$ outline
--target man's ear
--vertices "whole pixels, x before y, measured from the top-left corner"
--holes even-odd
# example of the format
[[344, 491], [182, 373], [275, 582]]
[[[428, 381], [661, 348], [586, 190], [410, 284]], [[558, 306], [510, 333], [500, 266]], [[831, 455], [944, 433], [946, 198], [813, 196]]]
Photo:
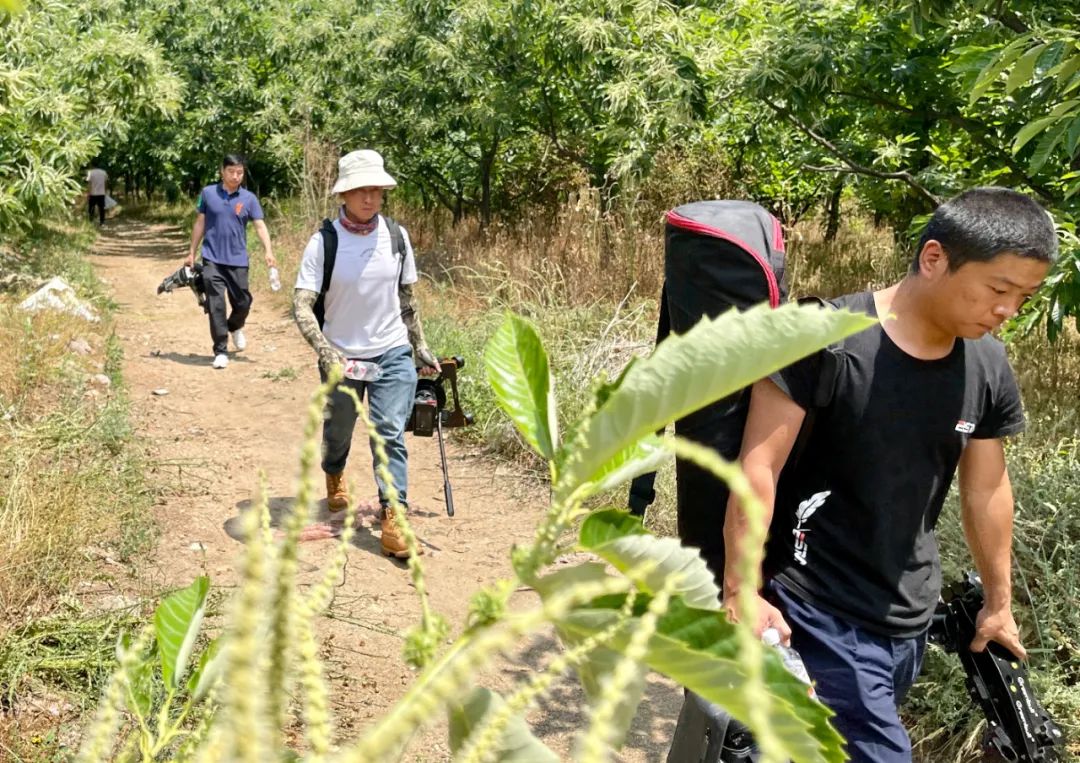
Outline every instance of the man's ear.
[[918, 271], [921, 276], [933, 279], [947, 273], [949, 269], [949, 259], [947, 253], [938, 241], [931, 239], [925, 242], [920, 252], [918, 260], [919, 266]]

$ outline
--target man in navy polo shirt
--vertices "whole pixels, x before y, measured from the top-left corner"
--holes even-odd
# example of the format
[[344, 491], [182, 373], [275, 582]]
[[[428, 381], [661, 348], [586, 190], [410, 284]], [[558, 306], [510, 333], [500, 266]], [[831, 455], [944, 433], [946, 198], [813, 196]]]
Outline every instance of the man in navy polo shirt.
[[[248, 276], [249, 260], [246, 242], [246, 225], [251, 221], [263, 246], [267, 268], [277, 267], [261, 206], [256, 196], [241, 186], [245, 173], [245, 159], [239, 155], [229, 154], [223, 159], [220, 182], [207, 186], [201, 191], [197, 205], [198, 215], [193, 228], [189, 254], [184, 264], [193, 267], [200, 240], [202, 244], [203, 279], [206, 294], [214, 356], [212, 366], [218, 370], [228, 366], [227, 342], [230, 332], [237, 351], [247, 347], [243, 328], [252, 303]], [[226, 294], [232, 311], [226, 317]]]

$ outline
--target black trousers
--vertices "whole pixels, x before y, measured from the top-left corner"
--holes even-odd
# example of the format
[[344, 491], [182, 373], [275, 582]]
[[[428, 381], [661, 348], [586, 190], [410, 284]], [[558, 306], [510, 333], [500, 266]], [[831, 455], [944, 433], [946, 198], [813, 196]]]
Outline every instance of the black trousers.
[[90, 195], [88, 198], [88, 215], [91, 222], [94, 220], [94, 210], [97, 206], [99, 213], [99, 224], [103, 225], [105, 218], [105, 195]]
[[[203, 260], [203, 269], [202, 274], [207, 301], [211, 337], [213, 342], [213, 351], [214, 355], [226, 353], [229, 333], [243, 328], [251, 307], [253, 299], [249, 289], [249, 278], [248, 267], [230, 266]], [[226, 318], [226, 295], [231, 309]]]

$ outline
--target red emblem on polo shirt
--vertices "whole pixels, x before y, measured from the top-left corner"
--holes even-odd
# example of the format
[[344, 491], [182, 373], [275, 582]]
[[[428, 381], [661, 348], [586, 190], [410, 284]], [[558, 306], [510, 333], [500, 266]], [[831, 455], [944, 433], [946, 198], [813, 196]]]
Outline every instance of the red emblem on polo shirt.
[[234, 207], [234, 211], [237, 216], [241, 215], [244, 206], [242, 202], [237, 202]]

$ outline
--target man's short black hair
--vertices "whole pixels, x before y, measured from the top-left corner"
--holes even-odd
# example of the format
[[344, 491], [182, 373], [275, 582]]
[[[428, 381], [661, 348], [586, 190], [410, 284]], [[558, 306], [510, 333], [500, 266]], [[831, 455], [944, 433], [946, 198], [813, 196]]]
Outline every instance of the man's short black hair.
[[225, 155], [222, 162], [222, 168], [233, 166], [237, 166], [246, 167], [246, 157], [238, 153], [231, 153]]
[[919, 242], [911, 267], [912, 274], [918, 271], [920, 254], [927, 241], [936, 240], [947, 253], [949, 271], [954, 272], [968, 262], [989, 262], [1002, 253], [1048, 262], [1055, 261], [1058, 245], [1057, 237], [1051, 217], [1040, 205], [1028, 196], [1005, 188], [979, 187], [964, 192], [942, 204], [936, 209]]

